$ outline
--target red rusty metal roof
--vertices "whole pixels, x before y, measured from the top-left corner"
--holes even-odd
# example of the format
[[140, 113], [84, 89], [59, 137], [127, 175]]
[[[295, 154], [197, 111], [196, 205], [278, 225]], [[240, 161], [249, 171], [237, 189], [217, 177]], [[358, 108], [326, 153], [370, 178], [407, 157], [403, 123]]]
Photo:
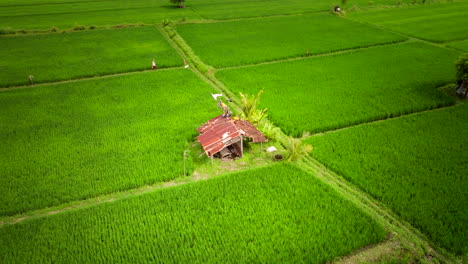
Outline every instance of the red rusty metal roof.
[[235, 120], [234, 123], [237, 128], [243, 131], [244, 131], [243, 136], [252, 138], [252, 143], [264, 142], [268, 141], [266, 137], [249, 122], [244, 120]]
[[196, 129], [201, 134], [196, 138], [201, 144], [207, 155], [210, 157], [230, 145], [237, 141], [238, 136], [252, 137], [254, 143], [261, 142], [266, 142], [267, 140], [260, 131], [257, 130], [252, 124], [247, 121], [241, 120], [234, 120], [220, 115], [208, 121], [209, 122]]

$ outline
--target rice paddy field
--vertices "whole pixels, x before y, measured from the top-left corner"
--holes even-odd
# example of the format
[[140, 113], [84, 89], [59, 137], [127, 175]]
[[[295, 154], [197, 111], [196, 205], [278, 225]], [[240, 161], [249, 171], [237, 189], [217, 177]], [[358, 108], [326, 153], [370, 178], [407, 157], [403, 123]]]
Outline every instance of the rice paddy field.
[[322, 183], [293, 166], [278, 165], [272, 167], [224, 176], [216, 179], [172, 188], [125, 200], [44, 219], [40, 219], [0, 229], [0, 254], [5, 262], [49, 262], [53, 260], [72, 263], [124, 262], [153, 263], [205, 263], [272, 262], [281, 261], [301, 263], [322, 262], [330, 260], [335, 256], [345, 254], [366, 244], [377, 242], [385, 238], [386, 232], [350, 203], [338, 196]]
[[[208, 85], [200, 80], [191, 71], [183, 69], [171, 71], [146, 73], [80, 82], [43, 86], [35, 88], [6, 91], [0, 93], [0, 124], [0, 158], [2, 162], [2, 169], [0, 173], [0, 215], [11, 215], [34, 209], [38, 209], [74, 200], [87, 198], [102, 194], [176, 178], [183, 174], [183, 151], [196, 134], [195, 128], [211, 117], [210, 113], [214, 108], [207, 107], [211, 99], [204, 95], [212, 91]], [[190, 94], [184, 91], [190, 87]]]
[[351, 13], [349, 17], [354, 20], [362, 21], [371, 24], [375, 25], [408, 35], [414, 37], [436, 42], [443, 42], [466, 39], [468, 38], [468, 19], [466, 12], [468, 5], [468, 1], [456, 1], [458, 2], [447, 4], [436, 4], [420, 6], [414, 6], [405, 8], [378, 10], [380, 11], [359, 12]]
[[465, 52], [468, 52], [468, 40], [461, 40], [463, 41], [458, 41], [450, 43], [448, 43], [448, 46]]
[[152, 59], [157, 57], [157, 64], [160, 68], [180, 66], [184, 63], [182, 59], [155, 27], [140, 27], [136, 28], [130, 28], [107, 30], [98, 30], [50, 34], [16, 36], [0, 38], [0, 44], [3, 48], [0, 52], [1, 57], [0, 86], [4, 87], [29, 83], [28, 75], [34, 75], [34, 82], [47, 82], [133, 71], [150, 69]]
[[458, 254], [467, 252], [468, 213], [465, 208], [468, 197], [468, 182], [466, 177], [468, 169], [468, 141], [459, 136], [468, 133], [468, 105], [465, 105], [413, 115], [387, 121], [355, 127], [310, 138], [306, 141], [314, 146], [313, 156], [352, 182], [387, 204], [396, 212], [429, 235], [431, 239]]
[[156, 24], [165, 19], [198, 19], [201, 17], [189, 9], [179, 9], [172, 6], [167, 2], [150, 0], [140, 0], [134, 1], [117, 0], [113, 1], [62, 1], [41, 3], [28, 1], [24, 1], [22, 4], [9, 2], [1, 4], [0, 13], [0, 29], [25, 30], [48, 30], [55, 26], [58, 30], [72, 29], [78, 26], [89, 26], [106, 27], [118, 25], [137, 24]]
[[453, 63], [459, 53], [418, 42], [413, 42], [389, 46], [372, 48], [333, 56], [314, 57], [307, 59], [241, 68], [223, 70], [216, 72], [216, 76], [222, 81], [235, 93], [255, 94], [264, 87], [265, 91], [260, 103], [262, 107], [268, 108], [270, 119], [289, 135], [300, 136], [304, 131], [321, 132], [379, 119], [391, 117], [452, 104], [453, 100], [437, 90], [436, 86], [452, 81], [454, 76]]
[[[318, 1], [278, 0], [186, 1], [183, 9], [166, 0], [0, 0], [0, 240], [0, 263], [428, 263], [465, 263], [468, 258], [467, 228], [468, 100], [456, 96], [455, 60], [468, 50], [468, 0], [369, 0]], [[236, 117], [244, 106], [240, 94], [253, 95], [263, 90], [257, 108], [269, 110], [258, 126], [270, 139], [258, 145], [245, 138], [242, 142], [243, 158], [227, 161], [208, 158], [197, 139], [199, 126], [222, 113], [211, 94], [220, 94]], [[228, 145], [229, 133], [212, 134]], [[150, 70], [153, 57], [159, 69]], [[265, 150], [272, 145], [278, 149], [272, 153]], [[337, 4], [343, 12], [331, 12]]]
[[304, 56], [347, 49], [363, 47], [379, 44], [390, 43], [406, 40], [407, 38], [383, 31], [338, 17], [325, 14], [308, 15], [237, 21], [220, 23], [191, 24], [179, 26], [178, 31], [185, 40], [201, 58], [206, 63], [216, 67], [223, 67], [250, 64], [281, 59]]

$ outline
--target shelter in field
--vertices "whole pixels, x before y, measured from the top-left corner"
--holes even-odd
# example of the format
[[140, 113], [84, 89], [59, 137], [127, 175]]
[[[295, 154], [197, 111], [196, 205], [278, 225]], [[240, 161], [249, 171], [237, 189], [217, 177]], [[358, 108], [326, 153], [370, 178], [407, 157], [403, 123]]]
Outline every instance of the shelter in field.
[[251, 138], [253, 143], [264, 142], [269, 140], [249, 122], [244, 120], [236, 120], [221, 115], [212, 119], [197, 129], [200, 134], [197, 138], [204, 150], [207, 156], [211, 158], [215, 157], [222, 159], [233, 159], [237, 157], [241, 158], [243, 155], [243, 137]]

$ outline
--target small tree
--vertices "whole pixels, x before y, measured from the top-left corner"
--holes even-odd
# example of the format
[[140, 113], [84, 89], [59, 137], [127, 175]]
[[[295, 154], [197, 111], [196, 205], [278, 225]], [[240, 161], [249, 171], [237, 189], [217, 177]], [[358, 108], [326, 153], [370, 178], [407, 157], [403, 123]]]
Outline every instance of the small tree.
[[466, 90], [463, 96], [464, 97], [466, 98], [468, 93], [468, 53], [465, 53], [460, 56], [455, 63], [455, 67], [456, 73], [457, 84], [460, 84], [460, 88], [461, 90], [459, 95], [461, 96], [461, 94], [463, 90], [462, 85], [464, 86]]
[[171, 3], [176, 4], [177, 4], [179, 8], [185, 8], [185, 0], [170, 0]]
[[245, 95], [247, 94], [240, 93], [241, 99], [241, 104], [242, 112], [240, 115], [241, 118], [246, 120], [256, 125], [257, 124], [264, 118], [268, 115], [266, 114], [267, 108], [261, 109], [257, 109], [260, 101], [260, 98], [264, 90], [263, 89], [259, 91], [257, 95]]
[[297, 160], [310, 153], [313, 149], [311, 145], [304, 143], [299, 139], [291, 137], [287, 137], [285, 142], [285, 146], [288, 152], [288, 155], [287, 162], [289, 162], [293, 160]]
[[461, 81], [468, 82], [468, 53], [465, 53], [460, 56], [455, 63], [456, 75], [457, 81]]

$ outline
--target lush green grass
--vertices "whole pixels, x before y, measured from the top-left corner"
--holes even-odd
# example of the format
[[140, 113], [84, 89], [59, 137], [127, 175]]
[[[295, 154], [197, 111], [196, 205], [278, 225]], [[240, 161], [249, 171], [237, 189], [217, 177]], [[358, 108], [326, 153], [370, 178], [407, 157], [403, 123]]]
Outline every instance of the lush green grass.
[[361, 247], [384, 239], [386, 232], [370, 218], [311, 175], [288, 165], [276, 165], [268, 167], [224, 176], [220, 178], [160, 190], [138, 197], [44, 218], [38, 219], [0, 228], [0, 258], [7, 263], [35, 263], [44, 262], [79, 263], [247, 263], [322, 263], [341, 255], [345, 255]]
[[422, 39], [438, 42], [444, 42], [448, 41], [468, 38], [468, 18], [466, 11], [468, 8], [468, 1], [463, 1], [447, 4], [441, 4], [423, 5], [406, 8], [396, 8], [379, 11], [367, 12], [357, 12], [348, 14], [350, 18], [367, 22], [373, 24], [375, 24]]
[[196, 127], [219, 113], [209, 93], [214, 91], [189, 70], [172, 70], [122, 76], [95, 80], [6, 91], [0, 93], [0, 165], [0, 215], [10, 215], [26, 211], [111, 192], [172, 179], [183, 174], [183, 163], [182, 154], [188, 142], [192, 142], [197, 134]]
[[288, 17], [280, 17], [261, 19], [226, 22], [222, 23], [192, 24], [178, 26], [177, 30], [200, 58], [206, 63], [217, 67], [249, 64], [293, 57], [304, 56], [308, 53], [314, 54], [372, 45], [382, 43], [388, 43], [401, 41], [407, 38], [378, 30], [372, 27], [349, 21], [339, 17], [328, 14], [318, 14]]
[[200, 19], [201, 17], [193, 12], [190, 8], [181, 9], [173, 6], [167, 1], [133, 1], [120, 0], [116, 1], [100, 1], [59, 4], [43, 5], [2, 7], [0, 13], [0, 28], [24, 29], [29, 30], [47, 30], [54, 26], [60, 29], [69, 29], [79, 25], [86, 25], [105, 26], [123, 24], [159, 24], [162, 20], [167, 19], [179, 20], [180, 19]]
[[465, 105], [386, 121], [352, 128], [337, 132], [311, 138], [306, 141], [314, 146], [313, 156], [378, 199], [386, 203], [397, 213], [423, 231], [433, 240], [456, 254], [468, 254], [467, 236], [468, 232], [468, 213], [466, 206], [468, 199], [468, 181], [467, 177], [468, 167], [468, 141], [465, 136], [468, 132], [468, 105]]
[[140, 27], [138, 28], [130, 28], [67, 33], [22, 36], [14, 37], [0, 37], [0, 44], [3, 48], [0, 52], [1, 59], [0, 64], [0, 86], [27, 84], [29, 75], [34, 75], [34, 82], [41, 82], [71, 79], [80, 77], [93, 76], [137, 70], [151, 69], [151, 60], [155, 58], [159, 67], [170, 67], [184, 64], [182, 59], [155, 27]]
[[265, 88], [260, 107], [267, 107], [272, 121], [283, 129], [286, 133], [296, 136], [301, 135], [303, 131], [318, 132], [344, 127], [364, 122], [432, 108], [453, 103], [453, 99], [446, 96], [436, 90], [436, 86], [452, 81], [454, 77], [453, 62], [459, 55], [455, 52], [416, 42], [382, 47], [378, 47], [345, 54], [243, 68], [218, 71], [215, 75], [236, 93], [241, 92], [255, 95], [260, 89]]
[[447, 46], [458, 49], [463, 51], [468, 52], [468, 39], [466, 40], [460, 41], [449, 43]]

